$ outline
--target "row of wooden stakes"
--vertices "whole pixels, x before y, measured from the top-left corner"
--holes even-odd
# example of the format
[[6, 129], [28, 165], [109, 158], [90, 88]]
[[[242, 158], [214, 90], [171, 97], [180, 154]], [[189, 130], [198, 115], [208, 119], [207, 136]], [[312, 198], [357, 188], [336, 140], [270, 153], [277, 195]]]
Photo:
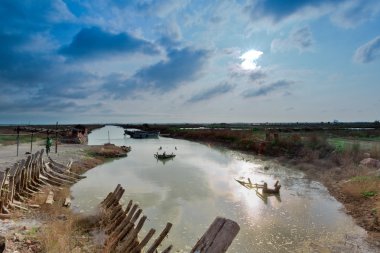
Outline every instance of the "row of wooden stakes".
[[[129, 202], [124, 210], [122, 206], [119, 202], [125, 191], [125, 190], [119, 183], [113, 192], [109, 193], [107, 197], [101, 202], [100, 206], [101, 226], [104, 230], [107, 236], [104, 247], [104, 252], [121, 252], [125, 253], [134, 252], [141, 252], [155, 233], [156, 229], [151, 229], [140, 242], [138, 238], [138, 234], [142, 228], [147, 218], [148, 217], [144, 215], [140, 217], [142, 210], [138, 205], [131, 200]], [[148, 253], [154, 253], [169, 232], [172, 226], [171, 222], [167, 224], [165, 228], [153, 243], [145, 252]], [[172, 246], [169, 247], [161, 252], [170, 252]], [[139, 220], [136, 226], [135, 224], [139, 218]]]
[[49, 158], [50, 162], [45, 162], [43, 158], [44, 150], [42, 150], [28, 156], [27, 158], [15, 163], [11, 168], [6, 168], [6, 170], [0, 173], [0, 218], [10, 218], [11, 213], [10, 208], [16, 208], [26, 210], [30, 207], [39, 207], [36, 205], [28, 205], [27, 203], [35, 193], [41, 193], [42, 188], [46, 186], [55, 186], [72, 185], [84, 177], [70, 171], [71, 163], [64, 165], [54, 161]]
[[[125, 190], [119, 183], [113, 192], [109, 193], [105, 199], [100, 204], [100, 223], [102, 228], [107, 236], [104, 245], [104, 252], [129, 253], [135, 253], [142, 252], [157, 230], [151, 229], [140, 242], [138, 235], [144, 224], [147, 218], [144, 214], [139, 220], [142, 210], [137, 204], [130, 200], [124, 210], [120, 202]], [[198, 241], [191, 251], [191, 253], [221, 253], [226, 252], [231, 243], [238, 233], [240, 229], [239, 225], [234, 221], [221, 217], [217, 217], [202, 237]], [[168, 222], [163, 230], [160, 234], [153, 242], [145, 252], [150, 253], [158, 252], [157, 249], [166, 237], [171, 229], [172, 224]], [[174, 246], [170, 245], [161, 252], [166, 253], [170, 252]]]

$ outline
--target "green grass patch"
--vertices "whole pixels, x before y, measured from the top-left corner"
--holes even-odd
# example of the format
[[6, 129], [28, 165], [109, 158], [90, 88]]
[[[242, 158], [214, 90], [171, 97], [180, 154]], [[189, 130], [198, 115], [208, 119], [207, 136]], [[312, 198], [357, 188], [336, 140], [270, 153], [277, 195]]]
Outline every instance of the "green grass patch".
[[361, 193], [363, 195], [361, 196], [368, 197], [372, 197], [378, 194], [374, 191], [366, 191]]
[[[0, 144], [5, 145], [9, 145], [16, 144], [17, 142], [17, 135], [5, 135], [1, 136], [0, 134]], [[30, 135], [20, 135], [19, 140], [20, 143], [30, 143], [31, 139]], [[33, 142], [41, 140], [41, 138], [37, 137], [33, 137]]]
[[26, 234], [30, 236], [35, 236], [39, 231], [39, 227], [33, 227], [29, 230], [28, 230]]
[[362, 182], [369, 181], [380, 180], [380, 176], [356, 176], [350, 179], [352, 180], [350, 181], [355, 182]]

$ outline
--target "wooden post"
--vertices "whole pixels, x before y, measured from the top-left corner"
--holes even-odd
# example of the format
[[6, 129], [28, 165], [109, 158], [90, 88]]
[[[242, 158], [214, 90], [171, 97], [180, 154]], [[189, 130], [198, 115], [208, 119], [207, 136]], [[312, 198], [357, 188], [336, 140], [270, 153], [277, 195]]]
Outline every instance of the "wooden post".
[[167, 235], [169, 232], [173, 224], [168, 222], [165, 228], [147, 251], [147, 253], [154, 253], [156, 249], [161, 243]]
[[231, 243], [238, 233], [240, 229], [239, 225], [234, 221], [221, 217], [217, 217], [205, 233], [192, 249], [190, 253], [221, 253], [226, 252]]
[[56, 126], [55, 141], [55, 153], [57, 154], [58, 139], [58, 121], [56, 122]]
[[18, 125], [16, 130], [17, 132], [17, 157], [19, 153], [19, 138], [20, 128]]
[[274, 133], [274, 140], [277, 144], [279, 141], [279, 134], [278, 133]]
[[31, 134], [30, 150], [30, 153], [32, 153], [33, 145], [33, 131]]
[[271, 141], [271, 133], [270, 132], [266, 132], [265, 142], [266, 141]]

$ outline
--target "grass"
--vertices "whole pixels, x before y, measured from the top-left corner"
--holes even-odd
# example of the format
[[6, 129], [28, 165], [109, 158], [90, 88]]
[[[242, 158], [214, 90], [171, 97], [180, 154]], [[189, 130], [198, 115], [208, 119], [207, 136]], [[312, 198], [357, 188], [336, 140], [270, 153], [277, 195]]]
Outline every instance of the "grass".
[[[5, 145], [12, 145], [17, 143], [17, 135], [0, 135], [0, 144]], [[30, 143], [31, 139], [30, 135], [20, 135], [19, 142], [22, 143]], [[33, 142], [35, 142], [41, 140], [41, 138], [39, 137], [33, 137]]]
[[49, 252], [72, 253], [74, 248], [81, 248], [85, 247], [90, 250], [88, 252], [97, 252], [89, 248], [95, 247], [90, 239], [91, 235], [88, 233], [98, 225], [98, 216], [83, 216], [72, 212], [71, 209], [62, 207], [65, 198], [70, 195], [70, 190], [67, 186], [62, 189], [54, 191], [54, 203], [51, 205], [43, 204], [46, 197], [46, 193], [44, 197], [39, 197], [42, 215], [47, 221], [46, 225], [38, 229], [33, 230], [41, 243], [41, 245], [43, 252]]
[[344, 183], [342, 187], [342, 191], [352, 197], [357, 198], [367, 197], [371, 197], [375, 196], [380, 188], [380, 177], [366, 176], [360, 175], [352, 178], [348, 182]]
[[376, 193], [378, 192], [372, 191], [367, 191], [360, 193], [363, 195], [361, 196], [368, 197], [373, 197], [378, 194]]
[[356, 176], [352, 178], [351, 177], [351, 181], [356, 182], [362, 182], [375, 180], [379, 180], [380, 179], [379, 175], [378, 177], [370, 176], [366, 176], [360, 175], [362, 176]]

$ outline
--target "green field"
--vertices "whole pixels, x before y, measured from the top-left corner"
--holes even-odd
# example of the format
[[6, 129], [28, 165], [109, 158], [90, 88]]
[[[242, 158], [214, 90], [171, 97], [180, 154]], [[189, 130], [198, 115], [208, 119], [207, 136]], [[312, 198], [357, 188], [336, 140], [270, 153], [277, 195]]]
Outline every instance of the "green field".
[[[0, 135], [0, 144], [3, 145], [9, 145], [16, 144], [17, 142], [17, 135]], [[29, 135], [20, 135], [19, 139], [20, 143], [27, 143], [31, 141], [31, 136]], [[34, 142], [38, 140], [42, 140], [41, 139], [40, 137], [35, 137], [34, 135], [33, 139], [33, 143]]]
[[356, 148], [364, 151], [379, 150], [380, 150], [380, 137], [356, 138], [341, 138], [335, 137], [333, 138], [328, 138], [328, 143], [337, 149], [347, 150], [348, 149]]

